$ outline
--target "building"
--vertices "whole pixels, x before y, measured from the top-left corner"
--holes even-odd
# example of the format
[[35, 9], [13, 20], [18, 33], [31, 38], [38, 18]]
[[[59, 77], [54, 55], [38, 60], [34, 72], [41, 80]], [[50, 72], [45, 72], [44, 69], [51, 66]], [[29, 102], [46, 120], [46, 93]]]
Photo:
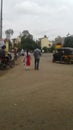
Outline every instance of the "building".
[[19, 36], [16, 38], [12, 39], [12, 45], [13, 47], [19, 45], [17, 44], [21, 44], [21, 37]]
[[45, 37], [38, 39], [40, 40], [41, 48], [42, 49], [45, 47], [50, 48], [53, 44], [53, 42], [51, 41], [49, 41], [47, 36], [43, 36]]

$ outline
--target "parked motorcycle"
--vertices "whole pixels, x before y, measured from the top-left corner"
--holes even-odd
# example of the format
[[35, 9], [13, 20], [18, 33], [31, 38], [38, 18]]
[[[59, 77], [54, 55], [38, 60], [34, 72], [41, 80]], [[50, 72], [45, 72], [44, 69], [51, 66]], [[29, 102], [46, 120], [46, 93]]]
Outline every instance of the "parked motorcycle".
[[3, 70], [9, 68], [13, 68], [15, 65], [15, 60], [13, 59], [12, 58], [11, 54], [8, 54], [4, 57], [0, 57], [0, 69]]

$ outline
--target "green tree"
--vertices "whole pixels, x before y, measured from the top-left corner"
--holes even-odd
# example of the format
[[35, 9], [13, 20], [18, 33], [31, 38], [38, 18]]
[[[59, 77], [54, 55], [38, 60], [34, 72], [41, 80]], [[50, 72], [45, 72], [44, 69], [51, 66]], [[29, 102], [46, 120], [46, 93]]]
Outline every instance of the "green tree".
[[69, 36], [67, 37], [66, 37], [64, 41], [64, 45], [62, 46], [67, 47], [72, 47], [73, 49], [73, 36]]
[[41, 41], [37, 40], [36, 41], [36, 48], [37, 46], [40, 50], [41, 48]]
[[34, 50], [35, 46], [36, 46], [36, 42], [34, 40], [29, 37], [25, 38], [23, 35], [21, 38], [21, 48], [26, 49]]
[[8, 29], [5, 31], [6, 37], [6, 38], [10, 40], [11, 36], [11, 34], [12, 36], [14, 32], [13, 29]]
[[51, 52], [51, 53], [55, 50], [55, 46], [53, 45], [49, 48], [49, 52]]
[[34, 50], [37, 46], [41, 49], [41, 46], [39, 41], [35, 41], [33, 38], [33, 35], [29, 33], [29, 31], [28, 30], [24, 30], [21, 35], [21, 48], [26, 49]]
[[42, 49], [42, 51], [43, 49], [46, 54], [48, 52], [48, 48], [47, 47], [43, 47]]
[[12, 43], [9, 39], [5, 39], [4, 41], [5, 45], [7, 42], [8, 46], [8, 51], [12, 50]]

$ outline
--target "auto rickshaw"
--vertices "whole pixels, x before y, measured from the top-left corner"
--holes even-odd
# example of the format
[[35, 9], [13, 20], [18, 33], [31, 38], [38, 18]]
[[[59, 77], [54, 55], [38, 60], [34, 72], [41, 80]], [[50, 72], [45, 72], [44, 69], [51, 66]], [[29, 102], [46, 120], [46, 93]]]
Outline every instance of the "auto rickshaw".
[[64, 47], [56, 49], [55, 50], [53, 54], [53, 62], [66, 63], [70, 64], [73, 63], [73, 48], [67, 47]]

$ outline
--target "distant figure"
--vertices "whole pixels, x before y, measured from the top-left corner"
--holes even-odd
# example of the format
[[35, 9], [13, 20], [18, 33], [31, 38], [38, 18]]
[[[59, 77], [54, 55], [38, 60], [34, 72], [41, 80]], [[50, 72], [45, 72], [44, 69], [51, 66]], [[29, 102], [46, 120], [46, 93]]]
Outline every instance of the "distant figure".
[[21, 50], [21, 55], [24, 56], [24, 49]]
[[34, 51], [34, 69], [37, 70], [39, 69], [39, 65], [41, 53], [41, 50], [37, 47]]
[[17, 48], [14, 48], [14, 59], [16, 62], [17, 58]]
[[31, 55], [29, 51], [27, 50], [24, 55], [24, 59], [23, 60], [25, 67], [26, 71], [27, 70], [30, 68], [31, 62]]
[[6, 46], [4, 44], [0, 50], [0, 58], [5, 58], [6, 53], [5, 48], [6, 50]]

